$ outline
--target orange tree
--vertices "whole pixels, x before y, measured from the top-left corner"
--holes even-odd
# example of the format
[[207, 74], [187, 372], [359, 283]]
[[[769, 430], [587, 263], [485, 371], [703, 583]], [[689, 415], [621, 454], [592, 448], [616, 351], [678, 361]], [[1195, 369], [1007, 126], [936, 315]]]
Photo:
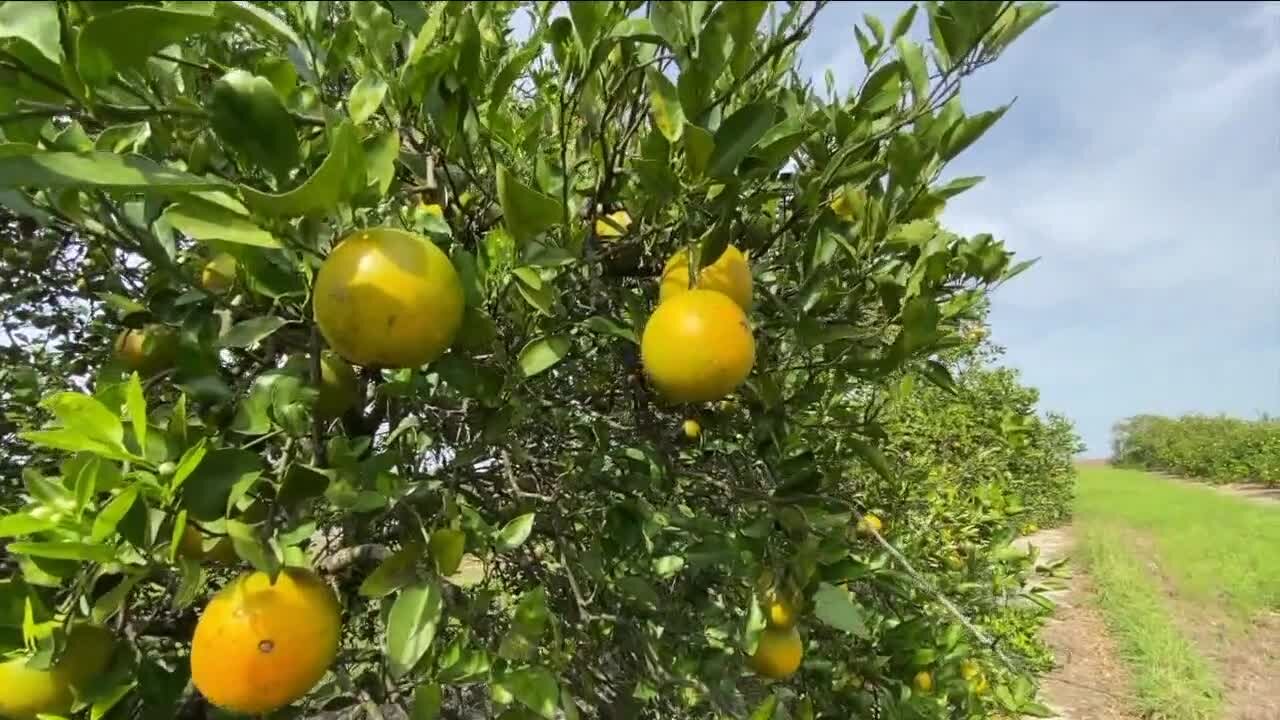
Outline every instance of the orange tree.
[[[1042, 712], [1025, 665], [988, 611], [1021, 590], [1030, 565], [991, 541], [963, 568], [933, 567], [918, 529], [894, 541], [905, 477], [932, 482], [890, 452], [886, 408], [907, 376], [952, 390], [951, 352], [967, 343], [991, 288], [1024, 268], [991, 235], [957, 236], [938, 222], [947, 201], [980, 179], [941, 180], [945, 164], [980, 138], [1005, 110], [965, 113], [959, 87], [1051, 8], [1044, 4], [949, 2], [912, 7], [888, 26], [869, 16], [854, 33], [868, 74], [852, 91], [816, 90], [795, 62], [826, 3], [296, 3], [7, 2], [0, 6], [0, 203], [4, 203], [4, 499], [0, 642], [31, 670], [56, 673], [77, 623], [118, 630], [111, 669], [75, 685], [73, 710], [97, 717], [216, 717], [236, 709], [299, 718], [350, 709], [374, 717], [748, 717], [969, 717]], [[929, 523], [1009, 525], [1012, 508], [962, 518], [931, 512]], [[341, 608], [339, 641], [331, 644], [331, 591]], [[645, 333], [662, 289], [665, 322]], [[884, 535], [862, 516], [874, 499]]]

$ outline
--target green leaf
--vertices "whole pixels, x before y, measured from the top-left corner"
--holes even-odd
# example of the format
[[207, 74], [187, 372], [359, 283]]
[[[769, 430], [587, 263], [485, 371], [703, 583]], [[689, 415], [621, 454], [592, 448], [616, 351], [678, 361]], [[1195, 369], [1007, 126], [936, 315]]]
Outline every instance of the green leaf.
[[147, 576], [147, 571], [128, 573], [110, 590], [94, 601], [91, 613], [94, 622], [100, 624], [104, 623], [113, 616], [123, 607], [128, 595], [137, 584]]
[[130, 454], [121, 447], [105, 444], [88, 437], [76, 431], [63, 428], [52, 430], [20, 432], [20, 438], [39, 446], [71, 452], [90, 452], [104, 458], [125, 461], [133, 461], [138, 459]]
[[757, 143], [774, 124], [775, 107], [768, 103], [754, 103], [741, 108], [725, 119], [715, 133], [713, 149], [708, 161], [708, 174], [713, 177], [724, 178], [733, 176], [739, 164]]
[[253, 210], [267, 215], [283, 217], [294, 217], [315, 213], [331, 212], [338, 203], [348, 197], [353, 191], [365, 188], [362, 149], [354, 127], [350, 122], [344, 122], [334, 133], [329, 153], [318, 169], [303, 184], [292, 190], [281, 194], [264, 193], [247, 186], [241, 187], [245, 202]]
[[563, 360], [570, 350], [572, 346], [571, 338], [567, 335], [555, 335], [539, 338], [529, 342], [520, 352], [518, 362], [525, 377], [532, 377], [549, 369]]
[[365, 597], [378, 598], [384, 597], [413, 582], [416, 577], [416, 564], [422, 557], [424, 549], [420, 541], [407, 543], [400, 549], [385, 559], [360, 585], [359, 594]]
[[546, 720], [554, 720], [558, 709], [559, 687], [554, 675], [544, 668], [536, 666], [531, 666], [509, 672], [493, 684], [498, 688], [508, 693], [527, 708]]
[[366, 161], [366, 174], [370, 187], [375, 187], [379, 198], [385, 196], [395, 178], [395, 163], [399, 156], [401, 138], [398, 129], [392, 128], [365, 141], [364, 146], [364, 153]]
[[46, 542], [19, 542], [9, 543], [7, 548], [9, 553], [27, 555], [33, 557], [66, 560], [72, 560], [103, 563], [112, 562], [115, 558], [115, 548], [105, 545], [74, 542], [48, 541]]
[[930, 382], [949, 393], [953, 395], [957, 394], [958, 390], [955, 382], [946, 366], [934, 360], [928, 360], [921, 368], [921, 372]]
[[306, 56], [306, 45], [286, 22], [259, 5], [259, 3], [235, 0], [233, 1], [221, 1], [214, 4], [216, 14], [220, 17], [230, 19], [244, 25], [251, 26], [266, 35], [273, 35], [287, 44], [295, 46]]
[[41, 405], [53, 413], [65, 429], [78, 433], [91, 440], [113, 448], [123, 448], [124, 431], [120, 418], [94, 397], [80, 393], [62, 392], [51, 396], [42, 401]]
[[226, 520], [226, 529], [237, 555], [259, 571], [266, 573], [274, 579], [280, 570], [281, 562], [275, 551], [264, 542], [257, 529], [253, 526], [237, 520]]
[[701, 177], [706, 171], [715, 145], [714, 139], [710, 132], [696, 125], [686, 124], [683, 132], [686, 164], [692, 178], [696, 179]]
[[258, 343], [287, 324], [287, 320], [274, 316], [262, 316], [237, 323], [218, 339], [217, 345], [221, 347], [250, 348]]
[[873, 116], [881, 114], [897, 105], [902, 95], [901, 62], [896, 61], [886, 63], [870, 75], [864, 84], [858, 102], [858, 112]]
[[124, 489], [106, 504], [94, 520], [91, 533], [91, 540], [95, 543], [99, 543], [114, 534], [121, 521], [132, 508], [139, 495], [139, 489], [137, 485], [130, 485]]
[[113, 126], [103, 131], [94, 142], [93, 149], [106, 152], [117, 153], [131, 153], [140, 152], [151, 136], [151, 128], [148, 122], [143, 121], [129, 124]]
[[137, 442], [140, 453], [145, 453], [147, 446], [147, 405], [138, 373], [134, 372], [131, 375], [126, 387], [126, 406], [134, 436]]
[[896, 40], [896, 45], [902, 65], [912, 86], [913, 99], [917, 106], [927, 101], [929, 94], [929, 79], [923, 50], [920, 45], [905, 37], [901, 37]]
[[939, 308], [932, 298], [922, 296], [913, 298], [904, 306], [902, 313], [902, 336], [900, 341], [907, 352], [912, 352], [927, 346], [937, 340], [938, 332], [937, 328], [940, 318]]
[[950, 160], [974, 143], [1002, 117], [1011, 105], [1006, 105], [994, 110], [981, 113], [962, 120], [948, 138], [942, 155], [945, 160]]
[[882, 23], [877, 17], [864, 13], [863, 18], [865, 23], [872, 32], [877, 45], [882, 45], [885, 40], [885, 31]]
[[662, 578], [668, 578], [680, 572], [683, 568], [685, 564], [685, 559], [677, 555], [669, 555], [657, 558], [653, 562], [653, 567], [655, 574]]
[[933, 188], [932, 192], [944, 198], [951, 198], [979, 184], [984, 178], [980, 176], [968, 176], [956, 178], [938, 187]]
[[854, 603], [848, 591], [840, 587], [822, 582], [814, 598], [816, 617], [827, 625], [862, 639], [868, 638], [869, 634], [865, 621], [865, 611]]
[[173, 475], [170, 481], [171, 492], [176, 492], [200, 464], [207, 452], [206, 438], [201, 438], [197, 443], [185, 451], [177, 464]]
[[427, 683], [417, 687], [414, 694], [413, 710], [410, 720], [437, 720], [440, 716], [442, 705], [442, 690], [439, 683]]
[[237, 69], [229, 72], [214, 84], [209, 105], [211, 126], [213, 130], [226, 145], [283, 180], [300, 161], [300, 150], [295, 123], [279, 94], [267, 78], [253, 75], [243, 70]]
[[17, 38], [23, 40], [55, 65], [62, 65], [63, 53], [60, 37], [60, 21], [56, 2], [44, 0], [27, 2], [6, 2], [0, 5], [0, 38]]
[[26, 513], [16, 513], [0, 517], [0, 537], [19, 537], [49, 530], [56, 526], [53, 522], [47, 519], [34, 517]]
[[651, 67], [646, 69], [645, 74], [648, 87], [652, 118], [654, 125], [670, 143], [675, 143], [680, 140], [686, 123], [675, 85], [661, 72]]
[[438, 529], [431, 534], [430, 541], [430, 552], [437, 571], [442, 576], [450, 576], [457, 572], [465, 551], [466, 534], [460, 530], [446, 529]]
[[860, 438], [851, 436], [846, 439], [853, 447], [854, 451], [878, 474], [886, 480], [893, 480], [893, 473], [881, 451]]
[[192, 605], [199, 596], [204, 585], [205, 574], [198, 560], [194, 558], [180, 557], [176, 560], [180, 571], [179, 583], [172, 600], [172, 606], [179, 611]]
[[260, 458], [253, 452], [232, 448], [223, 448], [208, 452], [183, 487], [183, 504], [196, 519], [204, 521], [213, 521], [224, 517], [233, 488], [239, 485], [248, 485], [257, 480], [261, 473]]
[[632, 17], [617, 23], [610, 32], [610, 36], [616, 38], [623, 38], [650, 44], [662, 44], [663, 40], [655, 28], [654, 24], [649, 19], [641, 17]]
[[1060, 716], [1057, 712], [1038, 702], [1025, 702], [1017, 710], [1020, 714], [1040, 718], [1055, 718]]
[[901, 37], [907, 34], [913, 23], [918, 7], [914, 2], [897, 18], [894, 24], [889, 38], [891, 42], [895, 42]]
[[499, 165], [497, 171], [497, 189], [503, 213], [505, 226], [518, 243], [525, 243], [541, 232], [562, 221], [564, 206], [557, 200], [523, 184], [503, 166]]
[[596, 0], [584, 0], [584, 1], [568, 3], [570, 13], [575, 30], [579, 38], [581, 46], [584, 50], [590, 50], [608, 14], [610, 3]]
[[395, 679], [407, 675], [425, 654], [433, 641], [442, 613], [443, 606], [440, 588], [433, 582], [425, 582], [403, 590], [397, 597], [388, 616], [387, 627], [386, 650], [390, 673]]
[[362, 124], [378, 110], [382, 103], [388, 89], [387, 83], [374, 75], [367, 75], [359, 80], [351, 90], [348, 101], [348, 110], [353, 123]]
[[532, 512], [521, 515], [507, 523], [495, 536], [495, 547], [500, 552], [508, 552], [519, 547], [527, 540], [531, 533], [536, 515]]
[[262, 229], [247, 218], [218, 205], [196, 199], [189, 199], [169, 205], [161, 215], [174, 229], [195, 240], [204, 241], [220, 240], [239, 244], [271, 248], [281, 247], [279, 241], [270, 233]]
[[601, 316], [592, 316], [585, 321], [584, 325], [590, 330], [597, 333], [606, 334], [621, 338], [629, 341], [633, 343], [638, 343], [634, 330], [628, 327], [622, 325], [613, 319]]
[[779, 703], [778, 695], [772, 694], [762, 702], [751, 714], [749, 720], [773, 720], [775, 714]]
[[188, 6], [157, 7], [134, 5], [92, 17], [79, 32], [77, 48], [79, 74], [84, 83], [91, 86], [103, 84], [116, 73], [143, 66], [150, 56], [193, 35], [213, 30], [219, 21], [212, 13], [212, 4], [193, 3]]
[[225, 187], [225, 182], [200, 177], [161, 166], [144, 157], [100, 152], [75, 153], [67, 152], [44, 152], [35, 154], [0, 157], [0, 187], [35, 187], [49, 189], [96, 189], [164, 193], [175, 190], [199, 190]]

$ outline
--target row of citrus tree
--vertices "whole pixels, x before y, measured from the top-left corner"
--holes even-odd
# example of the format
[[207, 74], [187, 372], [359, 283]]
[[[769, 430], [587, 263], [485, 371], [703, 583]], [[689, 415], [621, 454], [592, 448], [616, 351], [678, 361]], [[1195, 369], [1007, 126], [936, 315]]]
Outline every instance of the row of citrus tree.
[[1112, 461], [1120, 465], [1167, 472], [1217, 482], [1259, 482], [1269, 484], [1280, 484], [1280, 420], [1267, 416], [1252, 420], [1228, 417], [1191, 414], [1175, 418], [1152, 415], [1138, 415], [1118, 423], [1113, 430]]

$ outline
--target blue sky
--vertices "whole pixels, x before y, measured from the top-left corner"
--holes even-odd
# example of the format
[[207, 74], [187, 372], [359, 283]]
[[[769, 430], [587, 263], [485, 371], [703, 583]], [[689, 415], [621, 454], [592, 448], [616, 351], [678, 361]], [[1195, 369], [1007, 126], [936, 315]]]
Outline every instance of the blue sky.
[[[1042, 257], [1039, 264], [997, 292], [992, 313], [993, 339], [1008, 350], [1004, 360], [1042, 392], [1042, 407], [1071, 416], [1094, 457], [1107, 454], [1112, 423], [1135, 413], [1222, 412], [1245, 417], [1280, 412], [1280, 3], [1065, 3], [1020, 39], [999, 62], [978, 72], [961, 94], [970, 113], [1018, 98], [1010, 113], [950, 167], [947, 175], [985, 175], [987, 181], [950, 203], [943, 222], [960, 233], [992, 232], [1023, 257]], [[866, 74], [851, 29], [866, 11], [890, 24], [906, 3], [832, 3], [802, 53], [803, 66], [818, 82], [829, 68], [842, 89]]]

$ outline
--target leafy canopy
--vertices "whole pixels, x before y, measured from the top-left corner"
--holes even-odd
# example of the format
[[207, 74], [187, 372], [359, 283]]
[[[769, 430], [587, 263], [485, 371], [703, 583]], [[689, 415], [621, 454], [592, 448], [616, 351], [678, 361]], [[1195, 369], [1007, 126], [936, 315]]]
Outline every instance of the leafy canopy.
[[[981, 717], [995, 711], [1041, 713], [1029, 675], [976, 644], [925, 585], [950, 593], [1000, 638], [1001, 597], [1021, 590], [1029, 562], [997, 555], [1019, 508], [1009, 502], [975, 515], [929, 514], [927, 522], [972, 529], [973, 562], [950, 568], [922, 555], [929, 528], [903, 523], [902, 547], [921, 567], [905, 575], [877, 542], [854, 531], [861, 511], [880, 507], [892, 530], [907, 512], [904, 459], [887, 453], [896, 388], [913, 377], [947, 391], [991, 289], [1024, 269], [992, 235], [959, 236], [939, 222], [947, 201], [981, 178], [944, 178], [946, 164], [978, 140], [1008, 108], [966, 113], [960, 84], [1051, 9], [1043, 3], [948, 2], [914, 5], [888, 27], [871, 16], [854, 32], [867, 73], [849, 92], [814, 88], [795, 64], [802, 43], [823, 16], [826, 3], [42, 2], [0, 4], [0, 203], [9, 209], [0, 288], [11, 342], [4, 345], [4, 564], [17, 572], [0, 584], [0, 643], [57, 654], [66, 618], [84, 615], [128, 629], [116, 666], [86, 698], [95, 717], [174, 717], [201, 704], [186, 693], [185, 649], [197, 608], [230, 572], [214, 551], [229, 542], [238, 563], [275, 573], [284, 565], [312, 565], [335, 581], [347, 610], [343, 651], [329, 678], [296, 706], [400, 705], [424, 719], [465, 709], [506, 717], [855, 717], [879, 708], [888, 717]], [[309, 292], [320, 261], [350, 231], [382, 225], [412, 229], [445, 249], [462, 279], [468, 308], [452, 350], [424, 368], [362, 371], [359, 406], [328, 422], [315, 413], [321, 344], [310, 314]], [[691, 252], [694, 275], [732, 243], [749, 256], [755, 279], [756, 364], [748, 382], [722, 404], [673, 408], [654, 396], [639, 367], [637, 340], [654, 305], [662, 262], [676, 251]], [[764, 623], [760, 601], [773, 590], [798, 598], [806, 662], [792, 681], [769, 685], [744, 668]], [[124, 327], [173, 338], [168, 367], [139, 376], [110, 350]], [[236, 258], [236, 285], [226, 294], [199, 285], [203, 264], [221, 252]], [[596, 220], [623, 208], [633, 220], [625, 232], [596, 236]], [[682, 421], [696, 416], [705, 429], [697, 443], [678, 440]], [[178, 552], [186, 527], [203, 535], [201, 554]], [[961, 663], [973, 657], [986, 663], [981, 684]], [[932, 691], [912, 687], [921, 670], [933, 674]], [[968, 506], [972, 490], [958, 483], [954, 503]]]

